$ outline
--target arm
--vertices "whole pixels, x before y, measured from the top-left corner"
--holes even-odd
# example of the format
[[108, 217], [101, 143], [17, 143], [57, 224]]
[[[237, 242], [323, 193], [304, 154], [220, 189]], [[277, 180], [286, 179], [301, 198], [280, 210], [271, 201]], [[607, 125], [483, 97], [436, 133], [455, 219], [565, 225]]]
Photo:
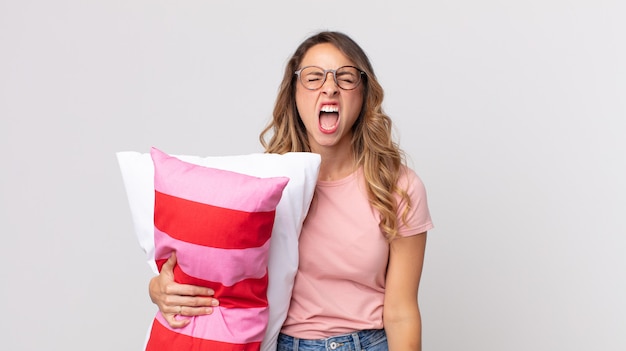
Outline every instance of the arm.
[[194, 316], [213, 313], [212, 306], [218, 306], [218, 300], [210, 297], [214, 294], [213, 290], [204, 287], [189, 285], [179, 284], [174, 281], [174, 276], [173, 269], [176, 263], [176, 257], [174, 252], [162, 268], [160, 274], [151, 279], [149, 285], [149, 294], [152, 302], [156, 304], [166, 320], [172, 328], [178, 328], [186, 326], [190, 321], [187, 319], [177, 319], [175, 315], [184, 316]]
[[391, 242], [389, 263], [386, 280], [386, 288], [384, 304], [383, 320], [390, 351], [421, 351], [421, 318], [417, 298], [424, 257], [426, 241], [426, 232], [420, 234], [406, 237], [398, 237]]

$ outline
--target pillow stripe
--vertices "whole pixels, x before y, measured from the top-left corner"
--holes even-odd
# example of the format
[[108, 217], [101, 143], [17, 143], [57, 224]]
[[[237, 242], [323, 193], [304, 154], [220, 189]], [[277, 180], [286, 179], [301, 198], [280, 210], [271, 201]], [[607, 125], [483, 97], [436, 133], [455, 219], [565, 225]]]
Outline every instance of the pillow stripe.
[[[167, 259], [173, 251], [186, 253], [178, 256], [178, 263], [188, 274], [197, 278], [209, 281], [218, 281], [225, 285], [230, 286], [244, 279], [259, 278], [266, 274], [266, 265], [268, 261], [267, 252], [271, 243], [270, 239], [263, 246], [246, 249], [227, 249], [215, 248], [192, 244], [172, 238], [155, 228], [154, 233], [156, 247], [155, 254], [155, 259]], [[242, 266], [241, 262], [251, 262]]]
[[[236, 283], [231, 286], [227, 286], [218, 282], [203, 280], [189, 275], [178, 265], [174, 268], [175, 280], [179, 283], [196, 285], [209, 287], [215, 291], [214, 297], [220, 300], [220, 306], [226, 308], [255, 308], [268, 306], [268, 301], [266, 295], [267, 290], [268, 278], [267, 274], [260, 278], [254, 279], [245, 279]], [[159, 271], [167, 259], [161, 259], [156, 261]]]
[[250, 351], [259, 350], [260, 346], [260, 342], [254, 341], [239, 344], [228, 342], [223, 342], [215, 340], [195, 338], [189, 335], [177, 333], [166, 327], [156, 318], [153, 323], [150, 339], [155, 341], [147, 345], [146, 351], [180, 351], [184, 350], [203, 351]]
[[222, 342], [229, 342], [237, 344], [260, 341], [262, 340], [266, 325], [262, 322], [268, 318], [268, 308], [224, 308], [219, 306], [214, 308], [213, 314], [191, 317], [177, 317], [180, 318], [186, 318], [191, 321], [187, 326], [175, 329], [171, 328], [160, 312], [155, 317], [162, 325], [178, 334], [191, 336], [198, 339], [209, 340], [216, 340]]
[[[170, 156], [153, 148], [151, 154], [154, 161], [159, 163], [159, 172], [154, 181], [154, 187], [157, 191], [181, 198], [220, 207], [250, 212], [274, 210], [280, 201], [287, 178], [283, 177], [260, 178], [215, 168], [199, 167]], [[170, 179], [185, 179], [184, 183], [171, 182]]]
[[[262, 212], [246, 212], [223, 208], [179, 198], [155, 191], [154, 223], [156, 228], [174, 238], [200, 245], [229, 249], [238, 249], [262, 246], [270, 238], [275, 218], [275, 210]], [[212, 232], [216, 235], [207, 235]]]

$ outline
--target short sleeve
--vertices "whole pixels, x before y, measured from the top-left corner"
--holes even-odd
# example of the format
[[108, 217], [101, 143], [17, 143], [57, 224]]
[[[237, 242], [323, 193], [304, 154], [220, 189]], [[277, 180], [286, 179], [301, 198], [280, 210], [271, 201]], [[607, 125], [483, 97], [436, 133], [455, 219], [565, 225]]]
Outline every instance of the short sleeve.
[[400, 202], [397, 210], [399, 234], [401, 236], [409, 236], [422, 233], [434, 228], [429, 209], [427, 199], [427, 195], [425, 187], [422, 181], [416, 173], [404, 165], [398, 182], [399, 187], [406, 190], [411, 202], [407, 214], [403, 217], [404, 212], [407, 207], [406, 201], [401, 201], [400, 195], [396, 198]]

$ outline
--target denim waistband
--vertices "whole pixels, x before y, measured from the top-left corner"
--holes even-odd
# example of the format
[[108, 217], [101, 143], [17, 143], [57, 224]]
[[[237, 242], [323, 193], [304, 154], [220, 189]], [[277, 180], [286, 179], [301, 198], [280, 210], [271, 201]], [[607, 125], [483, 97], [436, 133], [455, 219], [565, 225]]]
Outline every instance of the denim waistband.
[[295, 351], [324, 350], [338, 351], [349, 350], [360, 350], [373, 347], [378, 344], [386, 343], [386, 335], [384, 329], [374, 329], [370, 330], [363, 330], [322, 339], [302, 339], [289, 336], [281, 333], [278, 338], [278, 344], [293, 346], [288, 348]]

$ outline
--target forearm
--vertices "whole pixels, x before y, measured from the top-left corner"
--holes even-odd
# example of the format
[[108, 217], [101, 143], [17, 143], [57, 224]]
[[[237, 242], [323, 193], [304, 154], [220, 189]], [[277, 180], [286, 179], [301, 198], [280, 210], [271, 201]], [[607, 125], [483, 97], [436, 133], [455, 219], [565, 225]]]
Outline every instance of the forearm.
[[422, 333], [421, 320], [419, 311], [417, 311], [408, 316], [404, 316], [396, 318], [386, 318], [384, 324], [389, 346], [389, 351], [422, 351]]
[[420, 311], [417, 297], [426, 241], [426, 233], [394, 240], [391, 244], [389, 265], [387, 273], [383, 317], [383, 322], [388, 339], [389, 351], [421, 351], [422, 335], [422, 327]]

